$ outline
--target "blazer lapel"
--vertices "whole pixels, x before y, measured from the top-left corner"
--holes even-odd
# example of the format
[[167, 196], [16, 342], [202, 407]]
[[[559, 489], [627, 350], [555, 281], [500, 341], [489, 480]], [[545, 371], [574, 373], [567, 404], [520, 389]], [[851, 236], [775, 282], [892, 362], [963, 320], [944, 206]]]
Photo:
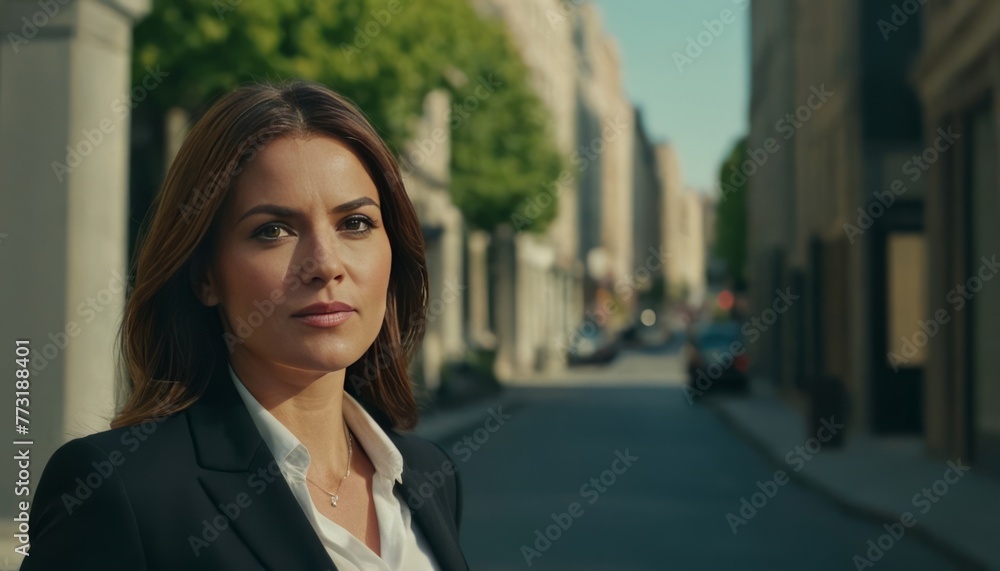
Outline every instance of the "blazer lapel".
[[265, 567], [273, 571], [311, 571], [336, 569], [326, 550], [283, 477], [272, 454], [260, 435], [229, 377], [227, 368], [215, 372], [206, 392], [187, 412], [199, 464], [204, 470], [198, 478], [202, 486], [215, 505], [237, 504], [240, 493], [249, 495], [249, 506], [241, 507], [238, 515], [230, 518], [232, 531], [238, 535]]
[[[468, 570], [468, 566], [460, 549], [457, 532], [452, 523], [451, 514], [444, 514], [434, 496], [426, 499], [419, 508], [411, 508], [412, 519], [419, 525], [431, 548], [442, 571]], [[403, 436], [390, 429], [386, 429], [387, 434], [399, 450], [403, 457], [402, 483], [395, 485], [404, 498], [419, 498], [424, 499], [419, 490], [422, 484], [427, 484], [432, 489], [438, 489], [417, 470], [412, 468], [414, 464], [411, 451]]]

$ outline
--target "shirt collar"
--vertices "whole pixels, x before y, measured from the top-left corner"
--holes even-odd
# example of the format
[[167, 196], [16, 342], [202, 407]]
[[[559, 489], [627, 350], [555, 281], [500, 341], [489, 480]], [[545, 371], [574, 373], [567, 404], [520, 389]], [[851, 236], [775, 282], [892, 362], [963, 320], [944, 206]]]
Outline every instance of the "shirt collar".
[[346, 420], [358, 443], [364, 447], [377, 472], [392, 480], [402, 484], [402, 474], [403, 462], [401, 454], [385, 432], [357, 400], [345, 391], [343, 402], [343, 409]]
[[[402, 457], [399, 451], [379, 425], [356, 399], [345, 391], [343, 395], [343, 413], [347, 424], [354, 436], [356, 444], [360, 444], [368, 455], [377, 473], [402, 484]], [[256, 399], [246, 388], [238, 377], [230, 364], [229, 368], [230, 376], [254, 423], [279, 465], [297, 459], [298, 455], [288, 458], [299, 446], [305, 452], [303, 470], [308, 469], [309, 459], [308, 450], [291, 431], [259, 403]]]

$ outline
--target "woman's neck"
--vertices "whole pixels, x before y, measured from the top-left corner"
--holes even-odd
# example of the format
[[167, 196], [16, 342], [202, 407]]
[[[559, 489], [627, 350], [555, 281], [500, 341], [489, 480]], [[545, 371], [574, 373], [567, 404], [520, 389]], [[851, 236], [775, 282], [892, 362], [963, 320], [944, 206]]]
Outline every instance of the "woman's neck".
[[267, 363], [260, 363], [250, 358], [243, 358], [234, 354], [231, 358], [232, 367], [251, 395], [299, 440], [309, 451], [312, 462], [326, 472], [325, 466], [341, 473], [346, 468], [345, 461], [348, 455], [347, 437], [344, 431], [343, 410], [345, 370], [327, 372], [305, 371]]

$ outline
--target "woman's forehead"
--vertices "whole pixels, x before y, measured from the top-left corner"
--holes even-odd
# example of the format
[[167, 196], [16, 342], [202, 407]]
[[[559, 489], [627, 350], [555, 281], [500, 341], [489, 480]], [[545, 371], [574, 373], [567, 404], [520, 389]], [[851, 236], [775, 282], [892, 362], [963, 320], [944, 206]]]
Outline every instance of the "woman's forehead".
[[361, 197], [368, 197], [379, 203], [378, 191], [363, 163], [348, 146], [334, 138], [322, 135], [313, 135], [306, 137], [284, 137], [271, 142], [246, 164], [238, 178], [234, 181], [232, 203], [236, 210], [250, 208], [261, 201], [277, 203], [284, 201], [317, 201], [330, 202], [332, 206]]

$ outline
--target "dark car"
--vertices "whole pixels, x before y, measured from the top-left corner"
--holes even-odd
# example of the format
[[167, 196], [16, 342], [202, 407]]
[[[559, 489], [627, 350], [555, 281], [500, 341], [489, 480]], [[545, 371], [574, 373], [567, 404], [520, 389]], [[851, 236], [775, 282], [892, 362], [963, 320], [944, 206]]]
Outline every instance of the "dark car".
[[713, 322], [696, 323], [689, 331], [685, 351], [687, 358], [688, 384], [694, 394], [699, 396], [710, 391], [716, 392], [720, 389], [747, 391], [749, 384], [748, 374], [749, 362], [745, 345], [741, 336], [739, 323], [731, 320]]
[[605, 365], [616, 359], [619, 349], [619, 341], [602, 328], [590, 327], [592, 328], [582, 328], [569, 350], [567, 356], [567, 362], [570, 366], [598, 364]]

